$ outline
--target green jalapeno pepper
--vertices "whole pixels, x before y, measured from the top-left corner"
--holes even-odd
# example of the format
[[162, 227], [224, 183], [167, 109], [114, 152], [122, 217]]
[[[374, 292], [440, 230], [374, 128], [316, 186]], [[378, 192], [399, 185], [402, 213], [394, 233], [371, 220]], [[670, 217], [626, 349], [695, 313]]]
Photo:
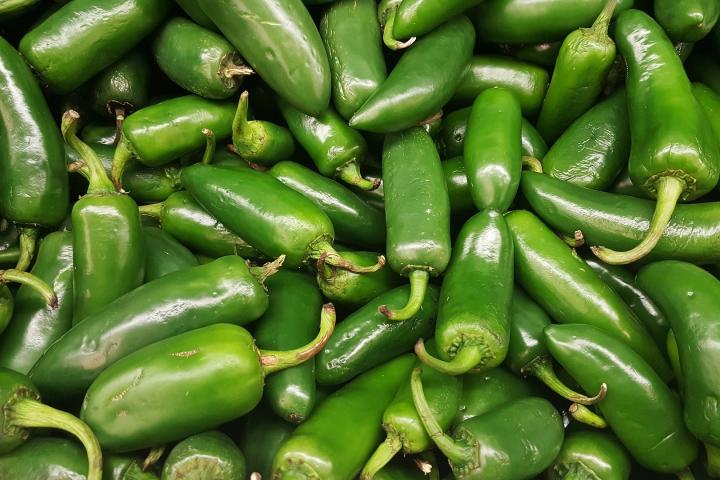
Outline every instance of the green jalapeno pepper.
[[294, 478], [321, 478], [325, 480], [341, 480], [353, 478], [361, 471], [364, 463], [371, 454], [381, 436], [381, 422], [383, 413], [400, 387], [407, 379], [415, 358], [410, 355], [402, 355], [363, 374], [329, 396], [319, 404], [309, 419], [299, 426], [277, 452], [273, 464], [273, 478], [278, 480]]
[[400, 305], [407, 300], [409, 287], [402, 286], [380, 295], [353, 313], [339, 324], [335, 334], [316, 358], [316, 380], [319, 385], [336, 385], [346, 382], [361, 373], [412, 349], [413, 344], [420, 338], [431, 335], [435, 315], [437, 311], [438, 289], [433, 286], [429, 286], [422, 304], [416, 315], [410, 319], [400, 322], [389, 320], [377, 308], [382, 305], [393, 307]]
[[181, 244], [169, 234], [159, 228], [145, 226], [142, 231], [146, 253], [144, 282], [146, 283], [166, 275], [173, 272], [183, 270], [198, 265], [198, 261], [189, 249]]
[[475, 32], [469, 20], [463, 15], [444, 24], [416, 42], [412, 49], [405, 52], [386, 80], [350, 119], [350, 126], [363, 130], [383, 133], [400, 131], [417, 124], [435, 114], [448, 102], [455, 91], [470, 58], [475, 41]]
[[266, 83], [285, 100], [300, 110], [310, 115], [318, 115], [326, 109], [329, 103], [331, 91], [330, 69], [327, 55], [315, 24], [301, 0], [198, 0], [197, 3], [230, 42]]
[[508, 90], [501, 88], [491, 88], [480, 93], [474, 103], [468, 121], [464, 148], [463, 161], [467, 172], [471, 195], [478, 210], [493, 209], [501, 213], [508, 209], [514, 200], [519, 184], [522, 167], [521, 158], [521, 114], [520, 105], [515, 96]]
[[246, 462], [243, 454], [230, 437], [221, 432], [212, 430], [188, 437], [173, 447], [164, 463], [162, 471], [162, 480], [246, 480]]
[[544, 331], [550, 353], [583, 388], [591, 391], [600, 387], [600, 383], [607, 383], [608, 391], [605, 399], [597, 405], [613, 431], [638, 463], [644, 467], [661, 473], [675, 473], [683, 471], [697, 456], [697, 442], [687, 430], [683, 422], [680, 403], [668, 387], [648, 363], [625, 343], [592, 325], [570, 324], [548, 326]]
[[271, 478], [273, 460], [276, 453], [281, 446], [292, 433], [296, 426], [277, 416], [262, 403], [244, 418], [237, 441], [247, 460], [247, 471], [259, 473], [262, 478]]
[[414, 404], [427, 432], [443, 454], [447, 456], [455, 478], [472, 480], [484, 478], [503, 480], [534, 477], [550, 465], [561, 449], [564, 434], [561, 416], [547, 400], [535, 397], [516, 400], [486, 414], [463, 421], [455, 429], [452, 437], [444, 432], [426, 400], [420, 369], [413, 370], [411, 383]]
[[224, 99], [236, 94], [244, 76], [254, 73], [251, 69], [243, 64], [241, 59], [231, 44], [220, 35], [182, 17], [174, 17], [166, 22], [159, 30], [153, 44], [153, 54], [156, 62], [162, 71], [174, 82], [191, 93], [210, 99]]
[[528, 62], [547, 68], [553, 68], [557, 59], [560, 49], [562, 45], [562, 41], [558, 41], [537, 43], [525, 45], [513, 46], [506, 45], [511, 51], [513, 56], [518, 59], [523, 61]]
[[481, 372], [469, 372], [463, 376], [463, 388], [462, 397], [454, 419], [452, 423], [455, 426], [466, 420], [482, 415], [495, 410], [501, 406], [516, 400], [532, 396], [536, 390], [532, 384], [523, 380], [499, 367]]
[[88, 461], [88, 480], [100, 480], [102, 476], [102, 454], [98, 441], [89, 427], [79, 419], [74, 416], [41, 403], [37, 388], [22, 374], [0, 367], [0, 403], [2, 407], [0, 421], [4, 427], [0, 438], [0, 454], [5, 454], [19, 447], [29, 436], [28, 428], [53, 428], [63, 430], [77, 437], [86, 449]]
[[666, 349], [669, 360], [673, 370], [677, 386], [682, 394], [682, 388], [684, 384], [684, 377], [680, 363], [679, 350], [674, 333], [671, 328], [667, 333], [666, 342]]
[[[413, 317], [421, 305], [430, 278], [441, 275], [450, 261], [451, 251], [450, 224], [450, 205], [440, 159], [432, 139], [423, 129], [417, 127], [407, 131], [387, 136], [384, 143], [382, 164], [385, 199], [385, 215], [387, 227], [387, 254], [390, 266], [400, 275], [409, 277], [411, 289], [407, 304], [399, 310], [390, 310], [385, 305], [379, 308], [391, 320], [401, 321]], [[423, 178], [421, 182], [411, 180]]]
[[689, 42], [697, 42], [710, 33], [720, 17], [720, 5], [712, 0], [687, 0], [680, 2], [669, 0], [654, 0], [654, 17], [663, 28], [669, 37], [676, 41]]
[[410, 37], [407, 41], [403, 42], [393, 37], [394, 23], [397, 11], [403, 0], [380, 0], [377, 10], [377, 15], [381, 30], [383, 43], [391, 50], [400, 50], [411, 46], [418, 39], [415, 37]]
[[37, 226], [53, 227], [61, 223], [67, 213], [69, 202], [69, 188], [64, 156], [64, 145], [55, 121], [30, 70], [16, 50], [5, 40], [0, 37], [0, 87], [5, 94], [0, 98], [0, 114], [2, 118], [0, 134], [0, 169], [4, 172], [0, 180], [0, 217], [17, 224], [21, 227], [20, 257], [17, 263], [17, 269], [26, 270], [30, 265], [33, 253]]
[[644, 358], [658, 373], [664, 379], [670, 379], [671, 371], [662, 353], [648, 332], [622, 299], [589, 268], [571, 249], [534, 215], [526, 211], [515, 211], [506, 216], [515, 247], [515, 264], [516, 282], [558, 323], [578, 323], [596, 326], [626, 344]]
[[158, 480], [158, 477], [151, 471], [145, 471], [143, 460], [131, 454], [126, 455], [114, 454], [104, 456], [103, 473], [104, 480]]
[[98, 73], [121, 58], [157, 26], [169, 11], [172, 4], [171, 0], [82, 0], [67, 3], [25, 34], [20, 42], [19, 50], [42, 81], [48, 85], [53, 92], [63, 94], [74, 90]]
[[597, 190], [606, 190], [627, 164], [630, 150], [630, 129], [628, 122], [626, 95], [624, 91], [619, 91], [593, 107], [572, 123], [553, 144], [542, 160], [543, 171], [552, 177], [580, 186]]
[[96, 148], [98, 144], [109, 146], [113, 146], [114, 144], [116, 131], [115, 127], [98, 123], [90, 123], [83, 127], [80, 133], [80, 139]]
[[376, 265], [372, 267], [358, 267], [339, 256], [332, 246], [334, 231], [331, 221], [313, 202], [268, 174], [250, 169], [233, 170], [209, 165], [194, 165], [184, 169], [181, 176], [183, 184], [197, 202], [231, 230], [247, 239], [248, 243], [270, 258], [285, 254], [285, 265], [290, 268], [297, 268], [310, 259], [315, 259], [330, 265], [361, 272], [377, 271], [384, 263], [384, 257], [379, 257]]
[[242, 258], [229, 255], [203, 265], [172, 273], [143, 285], [121, 297], [104, 310], [86, 318], [82, 323], [69, 331], [49, 348], [32, 369], [30, 376], [44, 394], [58, 400], [80, 397], [97, 376], [114, 362], [152, 343], [192, 329], [223, 322], [238, 324], [248, 323], [260, 317], [267, 310], [268, 298], [260, 282], [276, 271], [278, 264], [269, 264], [258, 270], [250, 271]]
[[462, 374], [474, 368], [487, 369], [502, 364], [508, 350], [510, 313], [513, 281], [513, 244], [505, 221], [502, 215], [495, 211], [490, 210], [478, 213], [466, 222], [457, 237], [451, 262], [442, 284], [435, 334], [440, 359], [426, 352], [421, 338], [415, 346], [416, 353], [423, 362], [443, 372], [454, 375]]
[[8, 1], [3, 3], [0, 7], [0, 19], [11, 19], [16, 17], [35, 7], [39, 0], [16, 0], [14, 1]]
[[0, 334], [4, 331], [10, 322], [14, 315], [15, 300], [11, 291], [7, 286], [7, 283], [12, 282], [19, 283], [28, 287], [37, 293], [44, 302], [46, 310], [58, 309], [58, 298], [51, 286], [47, 284], [44, 280], [32, 274], [14, 269], [7, 270], [0, 270]]
[[580, 28], [569, 34], [564, 40], [557, 59], [549, 86], [538, 119], [538, 129], [544, 138], [551, 142], [555, 141], [571, 123], [579, 117], [593, 105], [601, 92], [616, 55], [615, 43], [608, 35], [608, 27], [619, 0], [607, 0], [606, 5], [590, 28]]
[[196, 23], [199, 25], [209, 29], [217, 30], [217, 28], [212, 21], [209, 16], [205, 13], [196, 0], [176, 0], [177, 5]]
[[[572, 235], [580, 229], [587, 244], [604, 245], [617, 249], [629, 248], [642, 238], [648, 230], [655, 206], [652, 201], [633, 197], [589, 190], [558, 180], [531, 172], [522, 172], [521, 188], [524, 196], [536, 213], [551, 227], [567, 235]], [[708, 202], [699, 204], [677, 205], [655, 248], [645, 259], [673, 259], [699, 263], [715, 263], [720, 261], [720, 225], [716, 222], [720, 211], [720, 202]]]
[[[87, 391], [80, 414], [96, 434], [101, 445], [109, 451], [130, 451], [164, 444], [219, 425], [250, 412], [261, 400], [266, 375], [300, 364], [313, 357], [322, 347], [332, 333], [336, 315], [331, 304], [323, 306], [318, 336], [302, 348], [285, 351], [258, 350], [249, 332], [243, 328], [232, 324], [216, 324], [183, 333], [147, 346], [116, 362], [101, 373]], [[174, 408], [168, 408], [166, 394], [171, 398], [183, 398]]]
[[720, 133], [720, 95], [719, 95], [706, 85], [696, 82], [695, 81], [692, 85], [693, 94], [698, 101], [712, 127], [713, 130], [716, 136]]
[[319, 30], [329, 58], [332, 77], [332, 98], [336, 110], [344, 119], [349, 119], [381, 85], [387, 77], [387, 71], [382, 50], [380, 30], [376, 13], [376, 0], [339, 0], [330, 5], [320, 19]]
[[566, 480], [574, 478], [599, 478], [605, 480], [630, 480], [631, 464], [628, 454], [612, 435], [594, 431], [578, 431], [567, 434], [560, 453], [548, 470], [547, 480]]
[[403, 0], [397, 7], [392, 22], [386, 23], [392, 27], [392, 31], [384, 34], [394, 39], [407, 40], [427, 34], [439, 26], [481, 2], [483, 0]]
[[31, 480], [86, 480], [86, 474], [88, 470], [87, 455], [82, 447], [73, 441], [60, 438], [54, 438], [32, 437], [22, 445], [12, 451], [0, 456], [0, 478]]
[[668, 224], [678, 200], [694, 200], [715, 188], [720, 174], [720, 149], [702, 110], [694, 96], [682, 63], [662, 29], [650, 16], [638, 10], [629, 10], [618, 17], [615, 33], [618, 46], [628, 66], [627, 93], [632, 142], [629, 163], [629, 174], [634, 184], [658, 199], [648, 232], [638, 244], [626, 252], [618, 252], [605, 247], [592, 246], [592, 251], [608, 264], [623, 264], [633, 262], [647, 255], [657, 244]]
[[443, 172], [449, 197], [451, 213], [453, 217], [469, 218], [477, 211], [473, 201], [462, 155], [442, 162]]

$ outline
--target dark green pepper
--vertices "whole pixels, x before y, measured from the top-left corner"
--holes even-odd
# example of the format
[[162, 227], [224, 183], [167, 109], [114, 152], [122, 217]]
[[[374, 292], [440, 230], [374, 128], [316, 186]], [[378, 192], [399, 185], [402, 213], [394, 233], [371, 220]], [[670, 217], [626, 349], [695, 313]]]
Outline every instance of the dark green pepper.
[[716, 135], [720, 134], [720, 95], [707, 86], [697, 82], [692, 83], [693, 94], [701, 106]]
[[[394, 18], [386, 23], [385, 37], [389, 36], [394, 39], [407, 40], [427, 34], [444, 23], [468, 9], [480, 3], [483, 0], [403, 0], [397, 7], [396, 11], [391, 14]], [[392, 31], [388, 31], [391, 27]]]
[[162, 471], [162, 480], [246, 480], [246, 462], [243, 454], [230, 437], [218, 431], [211, 430], [191, 436], [183, 440], [173, 447], [164, 463]]
[[12, 282], [19, 283], [30, 288], [41, 298], [45, 305], [45, 310], [53, 310], [58, 308], [58, 298], [50, 285], [40, 278], [26, 272], [14, 269], [0, 270], [0, 334], [4, 331], [13, 317], [15, 303], [13, 295], [9, 288], [7, 287], [7, 283]]
[[197, 0], [176, 0], [176, 2], [181, 9], [197, 24], [210, 29], [217, 30], [217, 28], [209, 17], [198, 4]]
[[679, 350], [674, 333], [671, 329], [668, 332], [666, 340], [666, 349], [668, 357], [674, 373], [677, 386], [681, 389], [684, 384], [684, 377], [680, 363]]
[[464, 421], [487, 413], [495, 410], [501, 406], [516, 400], [532, 396], [536, 390], [531, 383], [522, 380], [500, 367], [480, 372], [469, 372], [463, 376], [463, 391], [461, 400], [453, 422], [453, 427]]
[[672, 0], [654, 0], [654, 17], [672, 40], [686, 42], [696, 42], [704, 38], [714, 27], [720, 16], [720, 4], [714, 0], [684, 0], [680, 2]]
[[0, 7], [0, 19], [4, 20], [8, 19], [12, 19], [33, 8], [40, 0], [17, 0], [13, 1], [8, 1], [3, 3]]
[[262, 478], [271, 478], [272, 464], [276, 452], [295, 429], [294, 425], [278, 417], [261, 403], [258, 407], [245, 417], [237, 440], [241, 449], [245, 454], [247, 462], [247, 471], [259, 473]]
[[11, 452], [6, 453], [0, 456], [0, 478], [31, 480], [87, 480], [86, 473], [88, 469], [87, 456], [83, 448], [73, 441], [57, 438], [32, 437], [19, 447]]
[[96, 147], [99, 144], [113, 147], [115, 138], [116, 131], [115, 127], [98, 123], [91, 123], [84, 126], [81, 131], [80, 136], [81, 140]]
[[533, 63], [546, 68], [553, 68], [563, 42], [559, 41], [537, 43], [525, 45], [518, 45], [511, 49], [512, 55], [518, 59], [527, 62]]
[[631, 466], [629, 455], [612, 435], [595, 431], [577, 431], [569, 433], [566, 437], [559, 455], [548, 470], [547, 480], [591, 479], [596, 478], [604, 480], [630, 480]]
[[720, 66], [714, 56], [699, 51], [695, 51], [690, 57], [686, 63], [686, 69], [689, 75], [692, 80], [701, 82], [709, 86], [715, 93], [720, 93]]
[[190, 251], [169, 234], [159, 228], [145, 226], [142, 230], [146, 253], [144, 282], [146, 283], [166, 275], [173, 272], [183, 270], [198, 265], [198, 261]]

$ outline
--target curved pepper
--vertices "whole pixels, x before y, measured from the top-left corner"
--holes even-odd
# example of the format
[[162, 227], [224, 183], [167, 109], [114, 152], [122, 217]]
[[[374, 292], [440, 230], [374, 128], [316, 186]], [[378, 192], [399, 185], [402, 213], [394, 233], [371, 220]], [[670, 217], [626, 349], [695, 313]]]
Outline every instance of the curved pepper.
[[219, 431], [212, 430], [188, 437], [174, 446], [164, 463], [162, 471], [162, 480], [182, 480], [201, 479], [244, 480], [246, 476], [246, 462], [243, 454], [230, 437]]
[[628, 454], [613, 436], [605, 433], [590, 431], [579, 431], [570, 433], [566, 437], [559, 455], [548, 470], [547, 480], [567, 480], [573, 478], [581, 479], [586, 478], [599, 478], [603, 480], [629, 480], [631, 473], [631, 464]]
[[720, 17], [720, 6], [715, 0], [686, 0], [679, 2], [672, 0], [654, 0], [654, 17], [663, 28], [669, 37], [676, 41], [689, 42], [697, 42], [710, 33]]
[[88, 467], [87, 455], [83, 448], [75, 442], [61, 438], [54, 438], [32, 437], [17, 448], [10, 452], [0, 455], [0, 478], [34, 480], [60, 479], [85, 480]]
[[408, 40], [413, 37], [419, 37], [428, 33], [449, 20], [481, 2], [483, 0], [404, 0], [398, 6], [391, 23], [386, 23], [386, 29], [391, 26], [393, 32], [386, 32], [385, 36], [401, 40]]

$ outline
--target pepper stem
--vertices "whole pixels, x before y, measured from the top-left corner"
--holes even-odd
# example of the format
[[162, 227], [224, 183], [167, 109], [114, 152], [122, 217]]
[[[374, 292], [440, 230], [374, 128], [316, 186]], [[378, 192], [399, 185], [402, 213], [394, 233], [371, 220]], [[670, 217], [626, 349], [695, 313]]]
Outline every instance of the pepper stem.
[[534, 157], [530, 156], [522, 156], [521, 159], [523, 167], [531, 171], [538, 173], [543, 173], [542, 164], [540, 160]]
[[707, 460], [706, 466], [706, 470], [708, 474], [711, 478], [716, 478], [720, 477], [720, 448], [706, 443], [704, 445], [706, 450]]
[[415, 368], [411, 375], [411, 385], [413, 401], [418, 414], [426, 430], [430, 437], [442, 453], [451, 461], [456, 464], [463, 464], [471, 461], [473, 454], [472, 450], [468, 447], [460, 445], [453, 439], [444, 432], [434, 416], [431, 409], [426, 400], [421, 379], [422, 371], [420, 368]]
[[126, 167], [132, 158], [133, 154], [129, 140], [122, 134], [116, 148], [113, 160], [111, 173], [112, 181], [117, 192], [122, 192], [122, 178]]
[[397, 7], [393, 7], [387, 15], [385, 24], [383, 30], [383, 41], [386, 46], [392, 50], [400, 50], [409, 47], [416, 41], [416, 37], [412, 37], [404, 42], [394, 38], [393, 33], [395, 20], [397, 11]]
[[569, 246], [573, 248], [577, 248], [581, 247], [585, 244], [585, 240], [581, 230], [575, 230], [573, 236], [570, 236], [562, 234], [560, 235], [564, 242]]
[[232, 139], [235, 149], [235, 153], [240, 154], [246, 150], [244, 146], [249, 143], [245, 137], [247, 136], [246, 132], [249, 124], [248, 118], [249, 108], [249, 94], [246, 89], [240, 96], [232, 125]]
[[251, 267], [250, 272], [256, 279], [261, 285], [264, 285], [265, 281], [270, 277], [278, 272], [281, 268], [285, 260], [285, 255], [280, 255], [274, 260], [263, 265], [259, 267]]
[[165, 452], [166, 448], [163, 444], [163, 446], [157, 447], [150, 450], [147, 455], [143, 462], [142, 467], [142, 471], [144, 472], [157, 463], [161, 458]]
[[36, 247], [38, 232], [37, 228], [23, 227], [18, 229], [19, 231], [19, 251], [20, 255], [17, 261], [15, 269], [19, 271], [24, 271], [28, 269], [33, 259]]
[[122, 129], [125, 118], [126, 110], [121, 107], [117, 107], [114, 111], [116, 127], [115, 130], [115, 135], [113, 141], [113, 145], [117, 145], [120, 139], [122, 133]]
[[688, 467], [676, 473], [676, 477], [677, 476], [679, 480], [694, 480], [695, 478], [692, 472], [689, 467]]
[[557, 376], [552, 366], [552, 362], [549, 358], [545, 357], [534, 362], [529, 365], [526, 371], [537, 378], [554, 392], [566, 399], [578, 404], [587, 405], [593, 405], [604, 399], [607, 392], [607, 385], [602, 383], [598, 394], [592, 397], [585, 396], [567, 387]]
[[95, 151], [78, 137], [77, 134], [80, 124], [80, 116], [75, 110], [69, 110], [62, 116], [61, 127], [61, 131], [65, 141], [68, 145], [78, 152], [83, 162], [86, 169], [89, 183], [88, 189], [88, 193], [99, 193], [114, 192], [115, 189]]
[[650, 223], [650, 227], [644, 239], [634, 248], [625, 252], [618, 252], [601, 246], [597, 247], [591, 247], [592, 252], [599, 258], [605, 262], [613, 265], [626, 264], [639, 260], [651, 252], [660, 239], [672, 215], [678, 200], [687, 187], [686, 183], [683, 179], [672, 176], [664, 176], [657, 181], [657, 199], [656, 208]]
[[15, 269], [10, 269], [6, 270], [0, 270], [0, 284], [5, 284], [9, 282], [20, 283], [18, 284], [26, 285], [34, 290], [41, 295], [47, 304], [49, 306], [53, 309], [57, 308], [58, 304], [58, 298], [50, 285], [38, 277], [30, 273]]
[[379, 255], [376, 264], [368, 267], [361, 267], [342, 257], [327, 240], [322, 239], [312, 244], [308, 258], [312, 258], [317, 259], [317, 267], [318, 271], [322, 271], [325, 265], [329, 265], [356, 273], [373, 273], [382, 269], [385, 264], [385, 256]]
[[431, 449], [430, 451], [420, 453], [413, 460], [418, 468], [427, 478], [427, 480], [440, 480], [440, 469], [439, 471], [436, 455]]
[[142, 215], [150, 216], [154, 218], [160, 218], [164, 207], [164, 202], [157, 203], [138, 206], [139, 213]]
[[338, 178], [347, 184], [352, 185], [362, 190], [369, 191], [377, 189], [382, 181], [379, 178], [372, 181], [364, 178], [361, 174], [359, 166], [356, 161], [351, 161], [340, 167], [337, 171]]
[[7, 422], [16, 427], [21, 428], [35, 427], [42, 428], [56, 428], [71, 433], [80, 440], [87, 452], [89, 469], [87, 480], [102, 480], [102, 454], [100, 446], [92, 431], [83, 421], [68, 413], [56, 409], [30, 398], [24, 398], [13, 403], [6, 405], [5, 412]]
[[336, 317], [334, 307], [330, 302], [322, 306], [319, 331], [316, 337], [306, 345], [296, 349], [285, 351], [280, 351], [260, 350], [260, 359], [263, 371], [265, 375], [298, 365], [312, 358], [321, 351], [329, 339], [334, 329]]
[[410, 287], [410, 292], [408, 300], [405, 306], [398, 310], [390, 310], [386, 304], [379, 307], [379, 311], [390, 320], [402, 321], [410, 319], [415, 316], [420, 309], [424, 300], [430, 276], [428, 271], [423, 270], [413, 270], [409, 273]]
[[568, 411], [573, 418], [577, 421], [595, 428], [602, 429], [607, 427], [607, 422], [601, 417], [585, 406], [577, 403], [572, 403], [568, 409]]
[[370, 480], [395, 457], [396, 454], [402, 450], [402, 441], [395, 435], [388, 435], [386, 438], [377, 448], [365, 465], [360, 475], [360, 480]]
[[469, 371], [479, 364], [482, 360], [483, 355], [482, 348], [478, 345], [468, 346], [464, 346], [459, 349], [454, 357], [449, 361], [440, 360], [433, 356], [426, 350], [423, 339], [421, 337], [415, 345], [414, 349], [417, 356], [421, 361], [436, 370], [449, 375], [461, 375]]
[[607, 36], [608, 34], [609, 23], [611, 22], [615, 10], [620, 0], [608, 0], [608, 1], [594, 22], [590, 29], [595, 34], [599, 36]]
[[216, 140], [214, 132], [208, 128], [203, 128], [202, 133], [206, 138], [206, 147], [202, 159], [201, 163], [207, 165], [211, 163], [214, 157], [216, 149]]
[[238, 76], [248, 76], [252, 75], [256, 73], [253, 69], [243, 64], [238, 65], [236, 64], [230, 64], [222, 70], [222, 75], [227, 78]]

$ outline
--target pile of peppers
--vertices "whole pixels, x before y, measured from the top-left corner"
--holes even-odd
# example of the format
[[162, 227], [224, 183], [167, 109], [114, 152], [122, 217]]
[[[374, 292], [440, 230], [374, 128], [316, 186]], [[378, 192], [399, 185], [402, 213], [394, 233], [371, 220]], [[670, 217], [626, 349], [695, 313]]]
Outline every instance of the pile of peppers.
[[720, 479], [720, 0], [0, 0], [0, 480], [605, 480]]

